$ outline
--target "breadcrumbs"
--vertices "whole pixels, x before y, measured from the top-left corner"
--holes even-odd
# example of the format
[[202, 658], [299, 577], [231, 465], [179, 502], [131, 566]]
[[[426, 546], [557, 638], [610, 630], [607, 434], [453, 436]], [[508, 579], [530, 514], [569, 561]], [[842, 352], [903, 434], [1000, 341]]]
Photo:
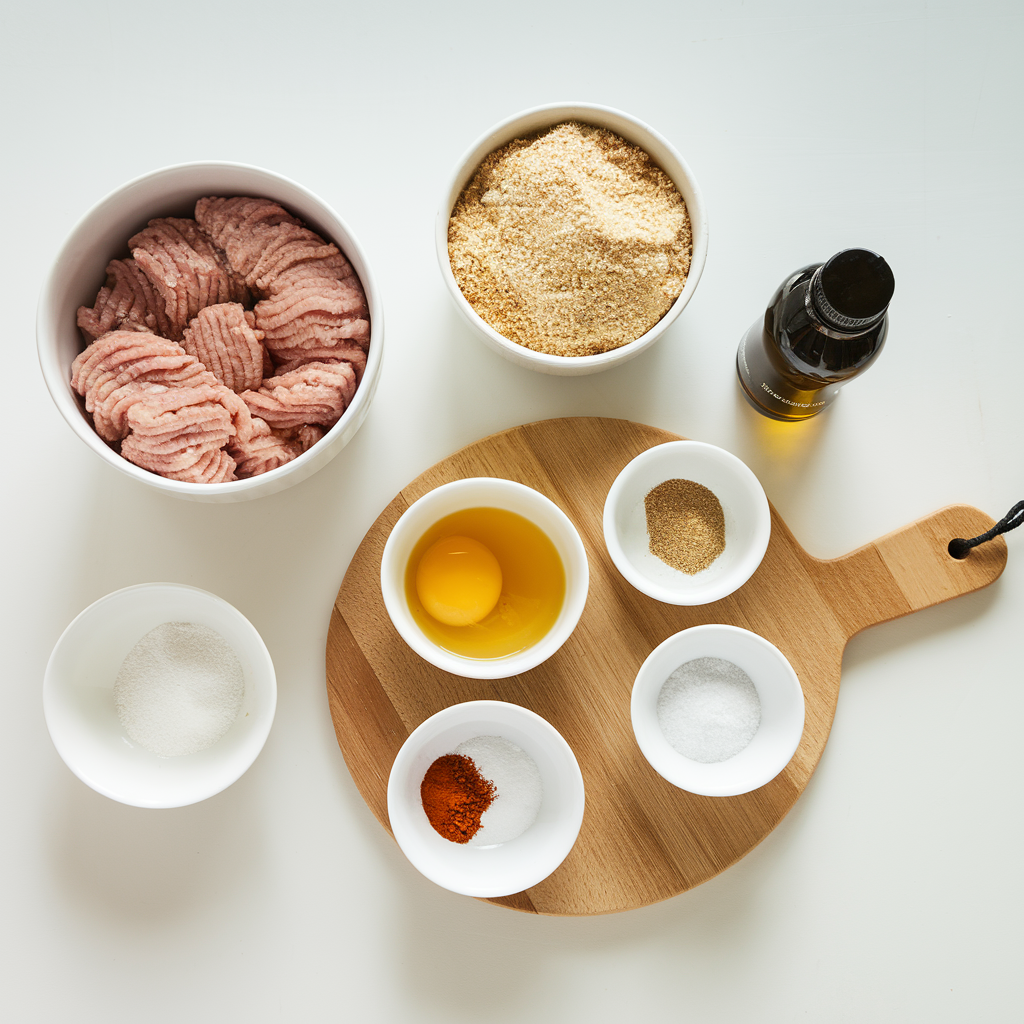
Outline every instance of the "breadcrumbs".
[[645, 151], [608, 130], [569, 121], [532, 136], [515, 140], [486, 157], [456, 203], [449, 223], [448, 246], [452, 270], [462, 292], [481, 318], [507, 339], [536, 351], [563, 356], [586, 356], [614, 349], [640, 338], [663, 317], [685, 286], [692, 250], [691, 229], [686, 205], [676, 186]]

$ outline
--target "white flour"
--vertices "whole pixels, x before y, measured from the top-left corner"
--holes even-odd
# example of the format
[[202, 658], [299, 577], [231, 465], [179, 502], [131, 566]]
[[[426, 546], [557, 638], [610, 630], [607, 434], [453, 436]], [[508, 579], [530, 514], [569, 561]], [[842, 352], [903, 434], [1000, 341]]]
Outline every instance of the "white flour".
[[244, 674], [236, 652], [221, 635], [208, 627], [194, 623], [168, 622], [156, 627], [144, 636], [127, 655], [116, 678], [113, 693], [116, 709], [122, 725], [131, 739], [152, 752], [164, 756], [185, 755], [203, 750], [213, 745], [227, 732], [239, 713], [244, 692]]
[[496, 791], [494, 801], [481, 817], [481, 827], [469, 842], [470, 846], [490, 846], [510, 841], [521, 835], [533, 824], [542, 803], [543, 792], [540, 772], [533, 758], [514, 743], [497, 736], [478, 736], [465, 741], [456, 748], [455, 753], [470, 758], [474, 763], [481, 776], [494, 784]]

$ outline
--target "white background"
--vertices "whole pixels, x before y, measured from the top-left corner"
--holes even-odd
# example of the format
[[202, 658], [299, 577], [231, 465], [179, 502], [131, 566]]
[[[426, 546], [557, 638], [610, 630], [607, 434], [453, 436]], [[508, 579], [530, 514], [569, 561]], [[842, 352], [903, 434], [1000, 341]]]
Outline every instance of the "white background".
[[[1024, 493], [1021, 420], [1022, 122], [1024, 19], [1017, 3], [892, 2], [451, 3], [5, 3], [0, 58], [3, 127], [3, 527], [0, 884], [0, 1013], [7, 1021], [716, 1022], [1012, 1020], [1020, 1005], [1023, 530], [1010, 536], [1008, 571], [988, 590], [869, 631], [849, 644], [832, 738], [805, 795], [773, 834], [743, 861], [699, 889], [648, 909], [603, 918], [538, 919], [452, 895], [418, 876], [361, 801], [335, 742], [324, 687], [324, 650], [331, 605], [352, 553], [377, 515], [405, 483], [456, 448], [499, 429], [546, 417], [593, 414], [632, 418], [728, 448], [749, 463], [801, 543], [816, 556], [835, 556], [950, 502], [971, 502], [997, 518]], [[122, 182], [163, 165], [204, 158], [251, 162], [295, 178], [336, 207], [363, 245], [383, 291], [387, 328], [383, 379], [365, 425], [334, 463], [291, 491], [236, 506], [195, 505], [149, 492], [91, 456], [52, 407], [34, 350], [34, 306], [52, 257], [80, 214]], [[710, 256], [694, 300], [652, 350], [619, 369], [584, 378], [552, 378], [517, 369], [483, 346], [457, 318], [436, 268], [431, 227], [445, 181], [464, 149], [494, 123], [524, 108], [561, 99], [606, 103], [646, 120], [679, 148], [703, 188], [710, 216]], [[197, 806], [162, 813], [119, 806], [84, 787], [57, 758], [43, 723], [40, 680], [53, 643], [75, 614], [108, 591], [157, 579], [196, 585], [233, 602], [261, 631], [277, 666], [280, 699], [273, 733], [255, 766], [230, 790]], [[801, 426], [762, 421], [741, 399], [732, 364], [738, 339], [788, 272], [850, 246], [874, 247], [891, 262], [897, 281], [887, 350], [826, 415]]]

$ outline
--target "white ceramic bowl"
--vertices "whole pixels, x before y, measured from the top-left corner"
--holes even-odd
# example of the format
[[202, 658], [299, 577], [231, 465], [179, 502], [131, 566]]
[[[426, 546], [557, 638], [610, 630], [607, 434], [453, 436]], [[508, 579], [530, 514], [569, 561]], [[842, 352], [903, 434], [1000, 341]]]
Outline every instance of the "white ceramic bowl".
[[[681, 313], [696, 289], [706, 260], [708, 243], [708, 219], [702, 194], [689, 167], [671, 144], [647, 124], [621, 111], [605, 106], [579, 102], [563, 102], [532, 108], [507, 119], [489, 130], [474, 143], [462, 158], [450, 179], [436, 218], [435, 239], [437, 255], [443, 279], [458, 310], [491, 348], [518, 365], [554, 375], [583, 375], [610, 368], [634, 358], [655, 342]], [[639, 339], [618, 348], [592, 356], [566, 357], [537, 352], [508, 340], [483, 320], [465, 298], [452, 273], [448, 251], [448, 228], [452, 210], [461, 193], [486, 157], [512, 140], [569, 120], [577, 121], [608, 129], [645, 150], [674, 182], [685, 201], [691, 222], [692, 252], [688, 277], [682, 292], [661, 320]]]
[[[238, 501], [274, 493], [298, 483], [326, 464], [352, 438], [365, 417], [378, 383], [383, 353], [383, 315], [378, 289], [364, 254], [345, 222], [320, 198], [294, 181], [264, 169], [235, 163], [215, 162], [177, 165], [151, 172], [118, 188], [92, 208], [74, 227], [55, 259], [40, 297], [37, 315], [37, 346], [43, 377], [54, 402], [75, 433], [104, 461], [136, 480], [165, 493], [197, 501], [223, 502]], [[307, 223], [309, 227], [338, 245], [350, 260], [364, 287], [370, 311], [371, 337], [366, 370], [352, 402], [336, 425], [315, 445], [293, 461], [265, 474], [244, 480], [215, 484], [196, 484], [167, 479], [136, 466], [116, 453], [95, 433], [81, 398], [70, 387], [71, 364], [84, 345], [75, 320], [79, 305], [92, 305], [105, 279], [105, 269], [111, 258], [128, 256], [127, 240], [151, 219], [164, 216], [193, 216], [196, 199], [212, 195], [247, 195], [274, 199]]]
[[[259, 634], [244, 616], [227, 602], [208, 592], [179, 584], [155, 583], [130, 587], [107, 595], [81, 612], [63, 632], [52, 652], [44, 675], [43, 698], [45, 720], [57, 752], [76, 776], [99, 793], [125, 804], [150, 808], [177, 807], [199, 802], [227, 788], [249, 768], [263, 747], [275, 716], [277, 690], [273, 662]], [[191, 622], [209, 627], [222, 635], [235, 650], [244, 671], [244, 697], [239, 715], [226, 734], [211, 747], [193, 754], [163, 758], [130, 740], [120, 722], [113, 700], [114, 681], [127, 654], [146, 633], [165, 622]]]
[[[560, 733], [547, 721], [524, 707], [504, 702], [485, 700], [456, 704], [427, 719], [405, 741], [391, 768], [388, 789], [388, 814], [394, 837], [411, 863], [430, 880], [454, 892], [477, 897], [496, 897], [524, 891], [550, 875], [569, 854], [581, 827], [585, 801], [583, 778], [574, 754]], [[419, 785], [433, 760], [454, 750], [462, 742], [479, 735], [497, 735], [513, 742], [533, 758], [542, 777], [543, 801], [535, 821], [520, 837], [496, 846], [478, 847], [453, 843], [440, 836], [430, 824], [422, 807]]]
[[[738, 795], [763, 787], [783, 770], [796, 752], [803, 732], [805, 709], [803, 693], [797, 675], [783, 653], [763, 637], [735, 626], [716, 624], [693, 627], [669, 637], [648, 656], [637, 674], [632, 691], [631, 716], [635, 738], [648, 763], [671, 784], [695, 794], [718, 797]], [[761, 705], [761, 723], [749, 745], [730, 759], [715, 763], [699, 763], [675, 751], [663, 734], [657, 716], [657, 699], [668, 676], [679, 666], [694, 659], [707, 657], [724, 659], [740, 667], [754, 683]]]
[[[696, 605], [714, 602], [734, 592], [748, 580], [760, 563], [769, 543], [771, 527], [770, 509], [764, 491], [753, 472], [739, 458], [716, 446], [694, 441], [675, 441], [652, 447], [629, 462], [616, 478], [606, 498], [603, 516], [604, 537], [609, 554], [620, 573], [633, 587], [661, 602], [678, 605]], [[726, 547], [709, 568], [693, 576], [672, 568], [650, 552], [644, 500], [650, 489], [669, 479], [689, 479], [712, 490], [724, 508]]]
[[[584, 546], [573, 524], [557, 505], [535, 490], [519, 483], [499, 478], [480, 477], [461, 480], [440, 486], [422, 497], [407, 509], [391, 531], [382, 556], [381, 579], [383, 599], [392, 623], [409, 646], [432, 665], [457, 675], [480, 679], [497, 679], [519, 674], [535, 667], [554, 654], [569, 637], [579, 620], [586, 602], [589, 584], [589, 568]], [[549, 632], [537, 643], [515, 654], [495, 659], [473, 659], [443, 650], [424, 634], [409, 610], [405, 594], [405, 572], [413, 549], [426, 530], [439, 520], [459, 510], [478, 507], [503, 508], [523, 516], [540, 528], [553, 543], [561, 559], [566, 576], [566, 593], [561, 612]]]

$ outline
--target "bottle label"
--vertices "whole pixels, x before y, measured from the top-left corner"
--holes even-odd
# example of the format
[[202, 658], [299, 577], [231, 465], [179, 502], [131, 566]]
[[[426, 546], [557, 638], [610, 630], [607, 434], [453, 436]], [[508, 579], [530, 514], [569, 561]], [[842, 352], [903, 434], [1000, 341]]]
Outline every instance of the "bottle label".
[[756, 321], [741, 341], [737, 356], [737, 368], [743, 387], [751, 401], [763, 411], [774, 417], [786, 419], [803, 419], [815, 415], [831, 402], [839, 389], [837, 385], [827, 386], [820, 389], [810, 390], [796, 388], [781, 377], [772, 367], [763, 350], [763, 327], [761, 321]]

